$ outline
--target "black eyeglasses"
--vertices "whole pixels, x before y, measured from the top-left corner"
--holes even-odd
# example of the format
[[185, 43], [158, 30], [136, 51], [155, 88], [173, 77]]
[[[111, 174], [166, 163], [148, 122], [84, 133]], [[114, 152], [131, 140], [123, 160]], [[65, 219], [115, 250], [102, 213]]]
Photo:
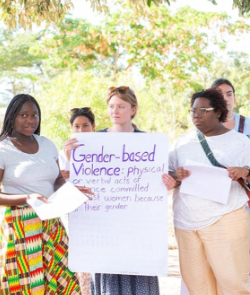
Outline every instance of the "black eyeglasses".
[[81, 108], [74, 108], [70, 110], [72, 113], [81, 112], [82, 113], [86, 113], [91, 112], [91, 108], [89, 107], [85, 107]]
[[202, 117], [204, 117], [205, 116], [207, 112], [214, 110], [214, 108], [210, 107], [212, 108], [199, 108], [197, 109], [193, 108], [189, 110], [189, 115], [190, 113], [191, 117], [195, 117], [196, 115], [201, 118]]
[[118, 87], [109, 87], [108, 90], [109, 94], [111, 94], [116, 91], [123, 93], [128, 92], [126, 91], [130, 91], [134, 96], [135, 94], [134, 92], [130, 87], [126, 86], [120, 86]]

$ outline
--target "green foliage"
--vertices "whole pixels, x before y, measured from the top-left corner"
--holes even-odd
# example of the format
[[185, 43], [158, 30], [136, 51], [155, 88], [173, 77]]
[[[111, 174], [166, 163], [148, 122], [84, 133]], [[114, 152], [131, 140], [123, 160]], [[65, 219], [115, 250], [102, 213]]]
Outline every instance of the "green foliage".
[[[0, 76], [0, 83], [10, 82], [12, 86], [10, 90], [15, 94], [18, 92], [23, 91], [27, 92], [27, 88], [33, 88], [33, 84], [39, 79], [39, 75], [41, 63], [41, 57], [33, 55], [30, 49], [38, 42], [39, 36], [35, 34], [22, 33], [15, 31], [10, 32], [2, 29], [0, 31], [0, 69], [1, 67]], [[25, 80], [25, 84], [22, 88], [22, 86]], [[30, 87], [27, 87], [27, 84], [30, 84]]]
[[[139, 103], [139, 111], [134, 121], [140, 129], [149, 132], [169, 133], [171, 141], [182, 133], [187, 131], [192, 125], [187, 111], [190, 107], [190, 98], [192, 93], [210, 86], [213, 81], [222, 76], [231, 80], [235, 84], [237, 93], [237, 103], [236, 110], [249, 116], [250, 104], [250, 81], [249, 76], [250, 64], [248, 55], [232, 53], [227, 60], [224, 55], [219, 59], [216, 51], [221, 52], [227, 45], [228, 36], [239, 36], [250, 28], [242, 21], [232, 22], [227, 15], [223, 14], [199, 12], [187, 7], [181, 9], [175, 13], [171, 13], [165, 6], [153, 7], [142, 16], [124, 8], [107, 15], [106, 19], [98, 26], [90, 24], [83, 20], [66, 18], [58, 29], [45, 30], [36, 35], [13, 32], [2, 31], [0, 35], [0, 54], [1, 78], [27, 81], [26, 87], [33, 83], [40, 83], [41, 91], [33, 91], [42, 106], [42, 133], [54, 140], [59, 148], [70, 135], [69, 117], [71, 108], [76, 107], [90, 106], [96, 115], [97, 130], [111, 125], [107, 111], [106, 98], [106, 92], [109, 86], [129, 85], [137, 95]], [[41, 74], [37, 74], [31, 71], [35, 68], [40, 69]], [[219, 35], [214, 33], [220, 31]]]
[[105, 95], [105, 91], [110, 85], [110, 80], [102, 77], [98, 77], [94, 72], [76, 72], [65, 71], [63, 74], [59, 75], [52, 80], [37, 97], [42, 110], [42, 133], [54, 140], [58, 147], [61, 147], [62, 143], [70, 137], [70, 125], [69, 121], [70, 115], [70, 109], [77, 107], [83, 107], [87, 106], [92, 108], [93, 112], [96, 114], [97, 128], [99, 129], [109, 125], [109, 118], [106, 110]]
[[[28, 28], [31, 29], [33, 24], [40, 25], [44, 22], [51, 24], [59, 25], [65, 17], [66, 13], [70, 11], [73, 7], [73, 1], [71, 0], [64, 1], [60, 0], [0, 0], [1, 17], [9, 29], [15, 29], [19, 25], [24, 28]], [[157, 5], [167, 3], [170, 5], [170, 0], [126, 0], [127, 4], [129, 4], [138, 12], [143, 12], [147, 7], [151, 7], [153, 4]], [[92, 9], [101, 12], [108, 12], [108, 7], [107, 0], [84, 0], [90, 2]]]
[[238, 8], [241, 15], [242, 15], [246, 14], [250, 12], [250, 0], [234, 0], [233, 2], [233, 6], [236, 8]]
[[[225, 36], [238, 34], [248, 30], [249, 26], [242, 22], [231, 22], [228, 16], [223, 14], [198, 12], [187, 7], [181, 9], [173, 15], [165, 6], [154, 7], [143, 16], [137, 15], [131, 10], [125, 8], [109, 14], [100, 26], [94, 26], [83, 20], [71, 19], [67, 18], [51, 38], [46, 38], [41, 47], [36, 50], [37, 54], [47, 56], [49, 64], [53, 67], [58, 69], [87, 70], [92, 68], [102, 72], [105, 66], [114, 81], [118, 72], [132, 68], [137, 67], [142, 75], [148, 83], [153, 80], [163, 84], [170, 80], [172, 85], [177, 89], [186, 89], [193, 73], [205, 68], [209, 70], [213, 56], [207, 50], [210, 43], [221, 48], [226, 48]], [[219, 30], [222, 34], [211, 33]]]
[[250, 60], [249, 55], [245, 53], [235, 52], [231, 52], [227, 59], [218, 58], [214, 60], [214, 64], [212, 68], [213, 69], [210, 73], [207, 78], [208, 83], [207, 87], [211, 86], [211, 85], [215, 79], [222, 77], [229, 79], [233, 84], [236, 90], [236, 94], [235, 111], [240, 113], [243, 115], [250, 117], [250, 79], [249, 75], [250, 69]]
[[[63, 1], [61, 0], [0, 0], [1, 17], [9, 29], [15, 29], [19, 25], [24, 28], [31, 28], [33, 24], [40, 25], [44, 22], [59, 25], [65, 17], [66, 13], [72, 9], [73, 5], [72, 0]], [[147, 12], [147, 7], [152, 7], [152, 4], [156, 5], [159, 9], [164, 6], [163, 4], [167, 3], [169, 6], [174, 0], [128, 0], [124, 3], [129, 5], [140, 15]], [[107, 0], [84, 0], [90, 2], [93, 10], [107, 13], [109, 10]], [[250, 12], [250, 0], [233, 0], [233, 7], [238, 8], [241, 15], [243, 15]], [[211, 2], [216, 5], [217, 4], [215, 0], [205, 0]], [[125, 1], [118, 1], [122, 7], [124, 2]]]
[[[108, 110], [106, 102], [107, 89], [115, 84], [111, 84], [110, 79], [96, 74], [92, 71], [84, 72], [74, 71], [76, 72], [65, 72], [52, 80], [37, 97], [42, 110], [42, 134], [52, 139], [57, 145], [60, 150], [62, 146], [62, 143], [70, 137], [70, 125], [69, 121], [70, 115], [70, 109], [76, 107], [82, 107], [86, 106], [91, 107], [96, 116], [96, 129], [99, 130], [110, 126], [111, 124], [108, 114]], [[191, 123], [188, 119], [187, 110], [189, 107], [189, 93], [178, 93], [170, 89], [165, 93], [153, 83], [147, 87], [142, 83], [136, 83], [131, 76], [120, 74], [118, 78], [117, 85], [129, 85], [135, 92], [137, 96], [139, 105], [138, 113], [134, 121], [138, 128], [147, 132], [169, 133], [171, 140], [185, 131]]]
[[211, 2], [215, 5], [217, 5], [217, 2], [214, 0], [208, 0]]
[[[75, 19], [70, 19], [66, 18], [62, 25], [58, 29], [55, 33], [48, 30], [47, 34], [44, 37], [44, 42], [38, 46], [34, 47], [33, 50], [34, 54], [49, 59], [50, 66], [56, 68], [65, 68], [74, 70], [77, 69], [87, 69], [92, 68], [96, 61], [101, 60], [103, 56], [107, 56], [109, 50], [107, 40], [104, 40], [102, 34], [101, 29], [97, 26], [92, 25], [85, 20]], [[53, 33], [53, 38], [46, 38]]]
[[59, 24], [66, 14], [73, 6], [71, 1], [51, 0], [0, 0], [0, 8], [2, 12], [1, 17], [9, 29], [13, 29], [17, 28], [18, 23], [22, 27], [31, 29], [33, 24], [40, 25], [44, 21], [51, 23]]
[[[114, 85], [130, 85], [135, 91], [139, 100], [139, 111], [135, 121], [139, 128], [148, 132], [164, 132], [169, 133], [171, 139], [186, 131], [192, 124], [188, 116], [189, 102], [192, 93], [204, 88], [201, 72], [204, 76], [212, 70], [214, 57], [207, 49], [210, 43], [225, 46], [224, 36], [244, 31], [249, 27], [241, 22], [232, 23], [225, 14], [208, 13], [198, 12], [187, 7], [173, 14], [163, 6], [158, 9], [154, 8], [143, 17], [136, 15], [130, 10], [120, 10], [108, 15], [104, 22], [99, 26], [92, 25], [83, 20], [66, 19], [60, 28], [49, 38], [44, 35], [45, 41], [34, 49], [37, 55], [46, 57], [48, 63], [59, 70], [66, 69], [44, 86], [44, 91], [40, 94], [44, 117], [43, 133], [54, 139], [59, 147], [69, 136], [70, 130], [68, 121], [69, 117], [68, 111], [74, 107], [91, 106], [97, 117], [97, 130], [110, 125], [105, 103], [106, 89]], [[221, 38], [217, 37], [209, 31], [221, 29]], [[136, 75], [142, 76], [142, 81], [137, 83]], [[108, 70], [103, 68], [107, 66]]]

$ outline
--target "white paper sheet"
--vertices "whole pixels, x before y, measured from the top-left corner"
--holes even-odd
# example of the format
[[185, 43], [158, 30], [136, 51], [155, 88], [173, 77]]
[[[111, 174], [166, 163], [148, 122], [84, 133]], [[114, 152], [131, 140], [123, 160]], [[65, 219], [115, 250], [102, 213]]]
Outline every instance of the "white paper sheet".
[[180, 188], [180, 192], [183, 193], [214, 201], [224, 204], [227, 204], [228, 202], [229, 193], [232, 181], [228, 175], [228, 171], [226, 169], [212, 166], [205, 165], [201, 165], [200, 163], [191, 162], [187, 162], [187, 164], [183, 168], [190, 171], [191, 175], [183, 180]]
[[75, 210], [85, 202], [88, 198], [82, 193], [72, 184], [69, 182], [67, 182], [59, 189], [51, 195], [49, 199], [50, 203], [45, 203], [42, 201], [35, 199], [29, 199], [27, 202], [35, 211], [41, 220], [43, 220], [60, 217]]

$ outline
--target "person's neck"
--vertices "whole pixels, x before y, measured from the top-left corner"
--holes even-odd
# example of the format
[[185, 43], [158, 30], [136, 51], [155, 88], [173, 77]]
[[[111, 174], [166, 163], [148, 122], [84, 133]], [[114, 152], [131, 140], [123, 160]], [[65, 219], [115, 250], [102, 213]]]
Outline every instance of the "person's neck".
[[34, 138], [34, 136], [33, 135], [29, 136], [26, 136], [21, 134], [17, 134], [13, 132], [10, 137], [11, 140], [14, 141], [20, 145], [22, 145], [28, 143], [33, 142]]
[[132, 132], [134, 131], [134, 127], [132, 126], [131, 122], [128, 123], [120, 125], [116, 124], [109, 128], [108, 131], [109, 132]]
[[224, 124], [220, 124], [218, 125], [212, 129], [208, 130], [203, 132], [204, 135], [208, 137], [213, 136], [215, 136], [223, 134], [229, 131], [230, 130], [223, 125]]
[[227, 117], [226, 122], [229, 122], [233, 120], [234, 119], [234, 115], [233, 112], [228, 112], [228, 113]]
[[227, 117], [227, 119], [223, 124], [226, 128], [230, 129], [234, 129], [235, 125], [235, 120], [233, 112], [230, 112]]

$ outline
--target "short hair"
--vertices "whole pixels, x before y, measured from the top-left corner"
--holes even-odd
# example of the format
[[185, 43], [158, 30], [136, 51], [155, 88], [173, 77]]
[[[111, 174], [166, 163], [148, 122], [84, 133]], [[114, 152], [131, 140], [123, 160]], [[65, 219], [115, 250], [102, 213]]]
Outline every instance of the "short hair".
[[221, 114], [219, 118], [219, 121], [223, 123], [224, 121], [225, 123], [228, 113], [227, 104], [225, 100], [221, 91], [217, 90], [214, 88], [208, 88], [210, 89], [203, 90], [199, 92], [197, 92], [192, 95], [191, 102], [191, 108], [197, 98], [205, 98], [208, 100], [209, 100], [211, 107], [213, 107], [215, 112], [221, 111]]
[[[126, 86], [121, 86], [117, 87], [110, 87], [108, 90], [107, 103], [109, 103], [110, 99], [114, 96], [116, 95], [121, 99], [124, 101], [128, 102], [132, 107], [138, 107], [138, 103], [137, 98], [134, 92], [130, 87]], [[135, 117], [136, 113], [132, 116], [132, 120]]]
[[235, 93], [235, 89], [232, 83], [228, 80], [224, 78], [220, 78], [216, 80], [215, 80], [212, 85], [211, 87], [214, 88], [216, 88], [223, 84], [226, 84], [232, 87], [234, 95]]
[[93, 112], [92, 113], [91, 108], [87, 107], [82, 107], [84, 108], [75, 108], [71, 109], [72, 115], [71, 113], [70, 122], [71, 126], [72, 126], [75, 119], [80, 116], [84, 116], [84, 117], [88, 118], [91, 124], [91, 125], [95, 125], [95, 116]]
[[7, 108], [4, 119], [3, 124], [3, 126], [0, 135], [0, 141], [2, 141], [13, 133], [14, 125], [16, 118], [22, 107], [25, 102], [29, 101], [33, 102], [36, 106], [38, 110], [39, 120], [38, 126], [34, 133], [40, 135], [41, 115], [41, 111], [38, 103], [36, 99], [30, 95], [28, 94], [19, 94], [15, 96], [14, 96], [12, 100], [10, 102]]

